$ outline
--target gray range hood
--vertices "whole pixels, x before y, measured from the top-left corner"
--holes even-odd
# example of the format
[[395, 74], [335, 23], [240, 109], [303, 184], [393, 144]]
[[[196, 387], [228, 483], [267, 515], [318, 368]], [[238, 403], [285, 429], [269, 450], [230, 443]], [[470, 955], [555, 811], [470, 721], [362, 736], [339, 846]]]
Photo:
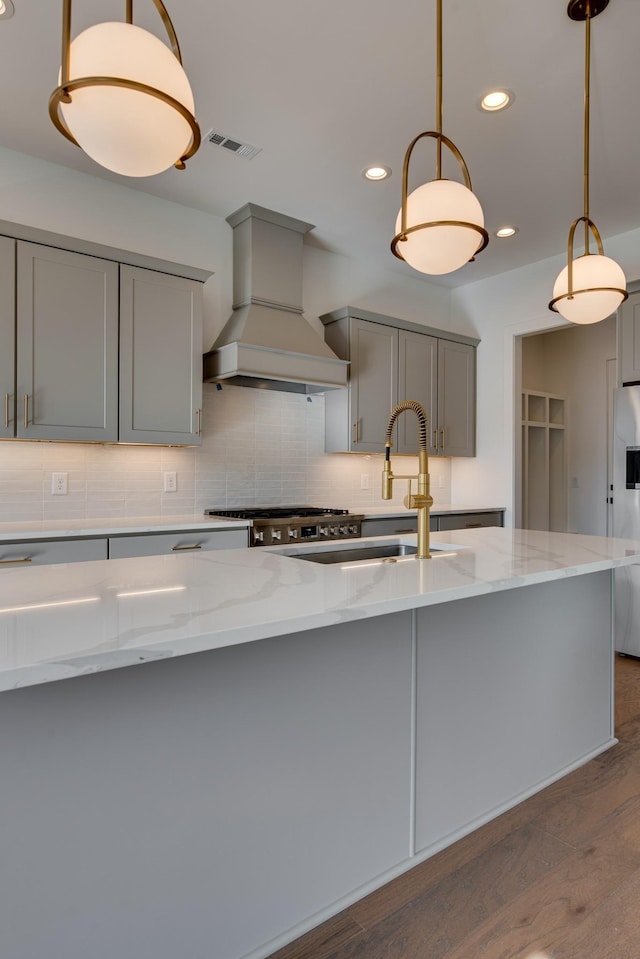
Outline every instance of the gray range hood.
[[252, 204], [246, 204], [226, 219], [233, 229], [233, 312], [210, 351], [204, 355], [204, 381], [223, 381], [229, 384], [301, 393], [314, 393], [346, 386], [348, 362], [338, 359], [302, 314], [303, 235], [312, 229], [312, 225]]

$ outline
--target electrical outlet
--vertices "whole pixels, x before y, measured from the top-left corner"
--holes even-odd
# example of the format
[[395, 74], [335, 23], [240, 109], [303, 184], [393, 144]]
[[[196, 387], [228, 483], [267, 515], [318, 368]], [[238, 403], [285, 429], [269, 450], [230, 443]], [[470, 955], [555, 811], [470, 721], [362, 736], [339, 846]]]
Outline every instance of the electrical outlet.
[[164, 492], [177, 492], [177, 476], [176, 472], [164, 472]]
[[68, 474], [65, 472], [58, 472], [56, 473], [52, 473], [51, 486], [51, 491], [52, 495], [67, 495], [68, 491]]
[[369, 490], [369, 474], [363, 473], [360, 478], [360, 490]]

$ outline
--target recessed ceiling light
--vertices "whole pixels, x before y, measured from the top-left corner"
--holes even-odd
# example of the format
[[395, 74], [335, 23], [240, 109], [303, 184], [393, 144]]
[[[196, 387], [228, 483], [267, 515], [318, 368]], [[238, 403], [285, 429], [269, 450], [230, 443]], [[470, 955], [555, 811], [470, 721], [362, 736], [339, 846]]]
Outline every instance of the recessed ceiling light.
[[518, 228], [511, 226], [505, 226], [500, 228], [495, 232], [495, 236], [499, 238], [508, 238], [514, 236], [518, 232]]
[[504, 90], [495, 90], [489, 92], [483, 96], [480, 102], [481, 109], [488, 112], [496, 112], [504, 109], [510, 105], [514, 100], [514, 96], [510, 91]]
[[14, 8], [12, 0], [0, 0], [0, 18], [7, 19], [11, 17], [14, 13]]
[[377, 165], [373, 165], [362, 170], [362, 176], [369, 180], [377, 181], [386, 179], [391, 176], [391, 169], [387, 166]]

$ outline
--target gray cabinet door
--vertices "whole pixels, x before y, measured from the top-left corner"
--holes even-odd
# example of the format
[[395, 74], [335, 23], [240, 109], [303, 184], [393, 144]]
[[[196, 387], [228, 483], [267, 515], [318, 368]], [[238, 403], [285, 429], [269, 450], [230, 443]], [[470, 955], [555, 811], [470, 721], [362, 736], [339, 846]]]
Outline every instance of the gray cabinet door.
[[15, 372], [14, 367], [15, 345], [15, 241], [6, 237], [0, 237], [0, 335], [1, 339], [0, 358], [0, 394], [1, 404], [0, 437], [13, 437], [15, 424]]
[[[436, 421], [437, 407], [436, 397], [438, 341], [435, 337], [399, 329], [399, 356], [398, 401], [415, 400], [423, 406], [427, 414], [427, 440], [430, 453], [436, 453], [434, 438], [437, 425]], [[417, 417], [411, 413], [401, 415], [398, 421], [397, 452], [401, 453], [418, 454], [419, 426]]]
[[375, 453], [384, 452], [385, 430], [391, 410], [397, 401], [397, 367], [398, 333], [396, 329], [365, 320], [353, 319], [351, 323], [350, 351], [351, 365], [350, 371], [351, 433], [350, 451]]
[[0, 569], [24, 567], [39, 565], [79, 562], [108, 559], [107, 540], [99, 538], [85, 538], [72, 540], [56, 540], [28, 541], [0, 544]]
[[155, 533], [114, 537], [109, 538], [109, 559], [156, 555], [196, 553], [202, 551], [222, 550], [248, 547], [248, 529], [222, 530], [191, 530], [174, 533]]
[[445, 340], [438, 340], [438, 413], [437, 417], [438, 437], [438, 452], [443, 455], [452, 456], [475, 456], [475, 347], [466, 344]]
[[118, 325], [118, 267], [116, 263], [93, 257], [19, 241], [17, 257], [17, 413], [16, 434], [19, 438], [76, 441], [117, 441]]
[[635, 383], [640, 382], [640, 293], [633, 293], [620, 308], [618, 314], [618, 332], [620, 373], [619, 377], [621, 384]]
[[202, 283], [141, 268], [120, 266], [120, 442], [178, 445], [183, 444], [196, 445], [201, 443], [202, 367]]

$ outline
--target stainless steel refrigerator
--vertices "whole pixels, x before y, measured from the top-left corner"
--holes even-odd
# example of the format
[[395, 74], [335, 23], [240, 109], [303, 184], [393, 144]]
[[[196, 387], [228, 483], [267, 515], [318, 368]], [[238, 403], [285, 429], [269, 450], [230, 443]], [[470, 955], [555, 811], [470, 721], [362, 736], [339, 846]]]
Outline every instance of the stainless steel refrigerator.
[[[613, 474], [613, 532], [616, 537], [640, 540], [640, 386], [630, 386], [616, 389], [614, 399]], [[615, 625], [616, 649], [623, 654], [640, 657], [640, 563], [615, 571]]]

